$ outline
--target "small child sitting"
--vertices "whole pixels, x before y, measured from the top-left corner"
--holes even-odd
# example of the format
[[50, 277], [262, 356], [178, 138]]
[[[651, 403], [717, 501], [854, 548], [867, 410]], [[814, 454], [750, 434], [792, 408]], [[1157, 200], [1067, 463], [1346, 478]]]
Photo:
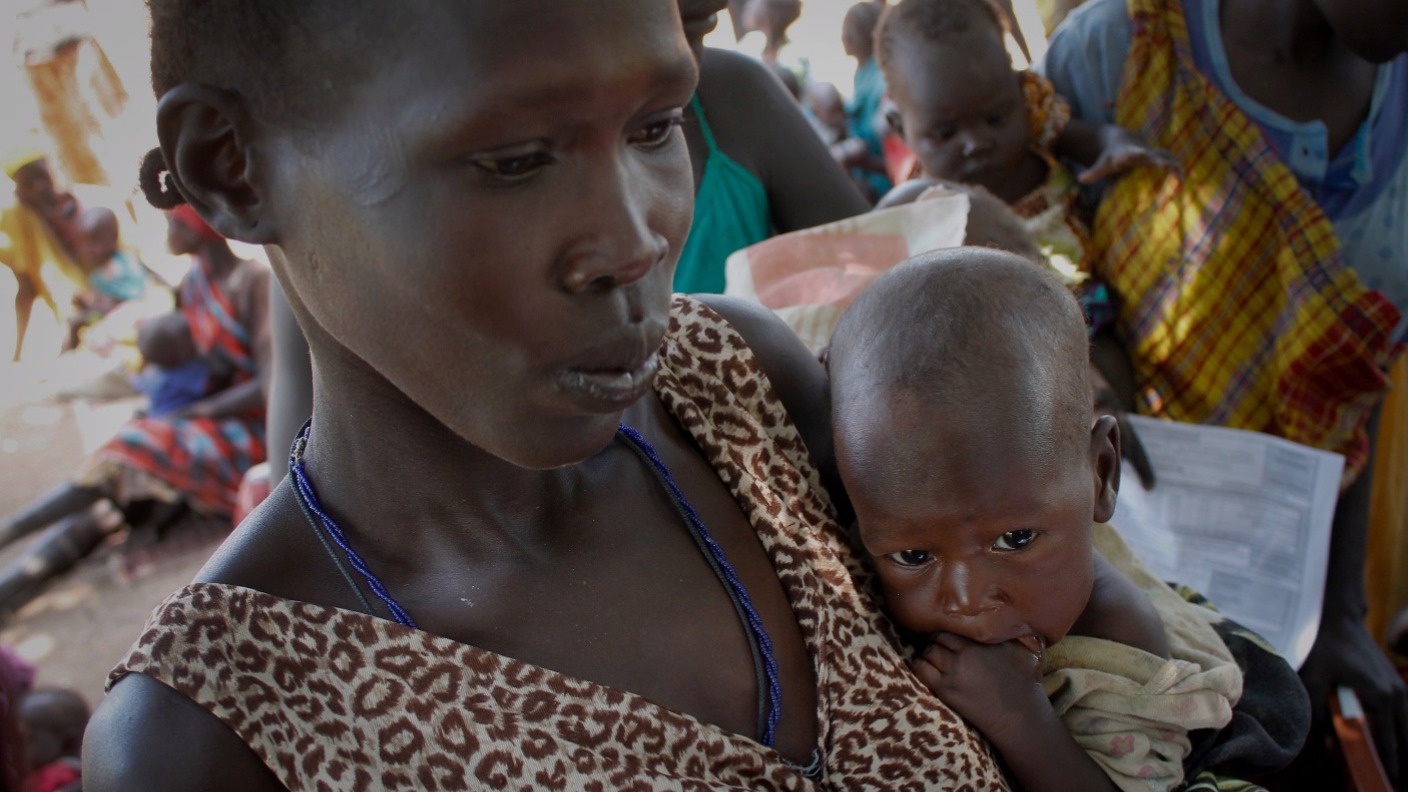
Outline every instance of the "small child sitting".
[[1090, 230], [1077, 211], [1078, 182], [1057, 157], [1066, 157], [1089, 167], [1079, 180], [1089, 184], [1140, 165], [1173, 166], [1172, 156], [1146, 146], [1131, 132], [1115, 125], [1098, 126], [1070, 120], [1069, 108], [1045, 78], [1031, 71], [1014, 72], [1004, 41], [1005, 15], [988, 0], [903, 0], [884, 14], [876, 34], [876, 54], [895, 108], [890, 115], [891, 123], [918, 160], [919, 177], [900, 185], [882, 201], [883, 207], [912, 201], [940, 180], [982, 186], [1013, 207], [1052, 264], [1069, 277], [1083, 262]]
[[28, 771], [20, 788], [25, 792], [64, 792], [80, 789], [80, 755], [83, 738], [90, 715], [88, 704], [75, 691], [56, 688], [39, 688], [27, 694], [20, 702], [19, 718], [25, 743]]
[[137, 345], [148, 365], [132, 379], [134, 387], [148, 396], [150, 402], [145, 415], [155, 418], [166, 417], [210, 394], [212, 369], [208, 361], [201, 357], [193, 339], [188, 319], [180, 311], [173, 311], [146, 322], [138, 330]]
[[113, 211], [104, 207], [94, 207], [81, 212], [78, 223], [77, 260], [87, 275], [88, 288], [74, 297], [75, 314], [70, 320], [71, 337], [69, 346], [76, 346], [78, 332], [83, 328], [101, 319], [123, 302], [141, 298], [146, 291], [146, 275], [142, 266], [131, 252], [121, 249], [118, 219]]
[[882, 275], [850, 305], [834, 332], [829, 358], [836, 459], [889, 612], [920, 649], [912, 665], [921, 682], [984, 734], [1009, 768], [1017, 787], [1027, 790], [1167, 790], [1180, 785], [1191, 746], [1190, 731], [1227, 727], [1242, 690], [1242, 673], [1213, 626], [1215, 613], [1185, 601], [1144, 567], [1109, 526], [1120, 476], [1119, 432], [1114, 417], [1092, 417], [1086, 334], [1078, 305], [1054, 273], [1008, 253], [978, 248], [956, 248], [917, 256]]

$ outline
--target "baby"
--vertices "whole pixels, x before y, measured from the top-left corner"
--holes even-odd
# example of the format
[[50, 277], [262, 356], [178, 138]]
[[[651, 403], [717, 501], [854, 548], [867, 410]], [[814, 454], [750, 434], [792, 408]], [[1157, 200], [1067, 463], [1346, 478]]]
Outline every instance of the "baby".
[[1105, 523], [1114, 512], [1120, 472], [1119, 433], [1114, 417], [1091, 417], [1086, 335], [1079, 306], [1054, 273], [1011, 254], [980, 248], [956, 248], [917, 256], [881, 276], [847, 309], [834, 334], [829, 357], [837, 461], [889, 611], [920, 649], [912, 664], [919, 680], [989, 738], [1022, 790], [1169, 789], [1181, 783], [1190, 730], [1223, 728], [1241, 693], [1241, 673], [1211, 625], [1213, 614], [1186, 602], [1144, 568]]
[[1090, 231], [1077, 211], [1078, 183], [1057, 157], [1064, 157], [1089, 166], [1079, 181], [1090, 183], [1139, 165], [1173, 166], [1172, 155], [1145, 146], [1133, 133], [1116, 125], [1099, 126], [1070, 120], [1069, 108], [1041, 75], [1014, 71], [1004, 42], [1006, 19], [989, 0], [903, 0], [884, 15], [876, 34], [877, 55], [894, 107], [889, 120], [915, 156], [921, 172], [884, 199], [883, 206], [912, 201], [939, 179], [982, 186], [1013, 207], [1054, 265], [1069, 275], [1083, 262]]
[[133, 254], [121, 248], [118, 218], [112, 210], [104, 207], [93, 207], [81, 212], [77, 223], [76, 260], [87, 275], [88, 288], [74, 297], [75, 314], [70, 318], [70, 347], [76, 346], [81, 329], [100, 320], [123, 302], [142, 298], [146, 288], [146, 273]]
[[138, 331], [137, 344], [147, 366], [132, 379], [133, 385], [148, 396], [149, 402], [146, 415], [153, 418], [168, 417], [185, 407], [198, 401], [211, 392], [212, 368], [209, 361], [201, 356], [193, 338], [187, 317], [178, 310], [155, 318], [141, 325]]
[[19, 717], [26, 748], [26, 760], [29, 770], [22, 789], [38, 792], [58, 792], [62, 790], [77, 790], [80, 786], [80, 751], [90, 712], [83, 698], [70, 689], [41, 688], [28, 693], [20, 702]]

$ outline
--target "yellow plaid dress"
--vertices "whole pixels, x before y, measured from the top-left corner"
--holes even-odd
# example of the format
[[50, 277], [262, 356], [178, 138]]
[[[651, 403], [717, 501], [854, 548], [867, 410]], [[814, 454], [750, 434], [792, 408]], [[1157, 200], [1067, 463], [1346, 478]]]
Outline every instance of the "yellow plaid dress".
[[1366, 289], [1341, 258], [1331, 223], [1265, 141], [1259, 129], [1194, 67], [1181, 5], [1170, 0], [1128, 0], [1133, 38], [1117, 106], [1116, 121], [1177, 154], [1183, 172], [1168, 174], [1140, 168], [1109, 189], [1096, 216], [1091, 261], [1096, 274], [1110, 284], [1121, 298], [1120, 326], [1131, 343], [1141, 412], [1187, 422], [1208, 423], [1269, 433], [1346, 455], [1346, 485], [1363, 469], [1369, 449], [1365, 421], [1387, 386], [1386, 371], [1401, 349], [1390, 337], [1400, 314], [1382, 294]]

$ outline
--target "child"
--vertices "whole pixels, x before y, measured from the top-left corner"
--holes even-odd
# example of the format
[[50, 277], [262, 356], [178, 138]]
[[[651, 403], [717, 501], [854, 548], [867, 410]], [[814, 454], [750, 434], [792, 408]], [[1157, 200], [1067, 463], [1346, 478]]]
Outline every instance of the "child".
[[831, 83], [812, 81], [803, 92], [801, 100], [808, 117], [837, 164], [846, 169], [854, 185], [872, 204], [883, 194], [883, 190], [878, 190], [868, 177], [885, 170], [882, 158], [869, 152], [866, 141], [853, 135], [844, 102], [836, 86]]
[[938, 179], [982, 186], [1013, 207], [1053, 264], [1069, 275], [1082, 263], [1090, 236], [1085, 221], [1077, 215], [1078, 182], [1057, 158], [1062, 155], [1092, 166], [1081, 175], [1080, 182], [1090, 183], [1139, 165], [1169, 166], [1167, 154], [1150, 149], [1124, 128], [1068, 122], [1070, 110], [1045, 79], [1032, 72], [1015, 72], [1004, 44], [1005, 18], [988, 0], [904, 0], [884, 15], [876, 34], [877, 56], [894, 104], [891, 121], [917, 159], [920, 177], [898, 187], [884, 202], [886, 206], [913, 200]]
[[55, 792], [78, 789], [81, 774], [79, 760], [83, 738], [89, 718], [89, 708], [84, 699], [72, 690], [56, 688], [41, 688], [31, 692], [22, 699], [19, 712], [29, 770], [21, 788], [26, 792]]
[[174, 311], [144, 323], [138, 330], [137, 344], [147, 366], [132, 379], [133, 385], [149, 397], [147, 417], [156, 418], [167, 417], [178, 410], [203, 398], [211, 392], [212, 370], [209, 361], [201, 357], [192, 336], [189, 321], [183, 313]]
[[1190, 731], [1225, 727], [1242, 690], [1241, 672], [1212, 626], [1212, 613], [1185, 602], [1144, 568], [1105, 523], [1114, 512], [1120, 467], [1118, 428], [1110, 416], [1091, 417], [1086, 341], [1080, 309], [1054, 274], [1008, 253], [960, 247], [916, 257], [883, 275], [851, 305], [835, 331], [830, 356], [837, 464], [855, 509], [861, 538], [894, 619], [923, 647], [912, 665], [923, 683], [988, 737], [1023, 790], [1170, 789], [1181, 784]]
[[85, 209], [79, 216], [76, 258], [87, 277], [88, 288], [76, 295], [73, 300], [76, 311], [70, 318], [70, 347], [77, 346], [78, 335], [83, 328], [100, 320], [123, 302], [141, 298], [145, 292], [146, 280], [144, 269], [132, 253], [121, 249], [118, 219], [113, 210], [103, 207]]

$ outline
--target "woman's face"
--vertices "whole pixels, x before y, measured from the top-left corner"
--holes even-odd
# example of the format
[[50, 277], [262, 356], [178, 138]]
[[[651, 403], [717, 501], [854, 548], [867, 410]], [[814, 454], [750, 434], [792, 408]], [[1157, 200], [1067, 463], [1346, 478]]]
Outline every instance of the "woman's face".
[[673, 268], [691, 221], [693, 177], [678, 124], [698, 78], [675, 5], [648, 0], [517, 0], [511, 3], [415, 0], [405, 48], [383, 45], [369, 54], [379, 65], [362, 83], [342, 87], [347, 103], [334, 119], [275, 132], [267, 151], [275, 165], [267, 192], [279, 241], [271, 249], [294, 299], [333, 342], [330, 352], [374, 371], [453, 432], [489, 453], [524, 467], [545, 468], [580, 462], [608, 444], [623, 410], [647, 393], [667, 321]]

